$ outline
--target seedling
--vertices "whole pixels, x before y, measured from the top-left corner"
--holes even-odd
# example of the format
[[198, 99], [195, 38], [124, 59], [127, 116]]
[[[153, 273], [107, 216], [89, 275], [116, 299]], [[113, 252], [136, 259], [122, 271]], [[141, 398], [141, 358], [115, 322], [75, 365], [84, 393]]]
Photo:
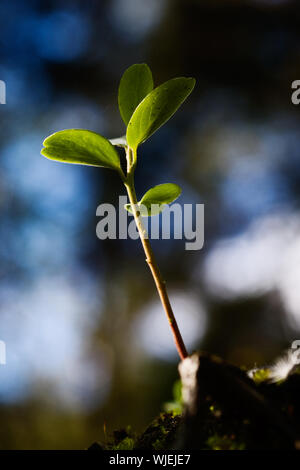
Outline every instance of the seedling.
[[[135, 189], [134, 176], [137, 163], [137, 151], [140, 145], [144, 142], [168, 121], [193, 90], [195, 83], [195, 79], [182, 77], [172, 79], [153, 89], [153, 82], [151, 70], [146, 64], [135, 64], [127, 69], [121, 79], [119, 87], [118, 98], [119, 110], [126, 127], [126, 135], [119, 138], [109, 140], [98, 134], [89, 130], [77, 129], [62, 130], [51, 135], [45, 139], [41, 153], [46, 157], [53, 160], [69, 163], [95, 166], [108, 168], [117, 171], [126, 188], [130, 203], [124, 207], [133, 214], [149, 267], [171, 328], [180, 358], [184, 359], [188, 355], [171, 306], [166, 287], [157, 263], [147, 234], [142, 221], [143, 216], [150, 216], [160, 213], [166, 205], [174, 201], [181, 194], [181, 189], [178, 185], [171, 183], [160, 184], [148, 190], [138, 203]], [[115, 146], [123, 148], [126, 156], [126, 170], [122, 168], [120, 158]]]

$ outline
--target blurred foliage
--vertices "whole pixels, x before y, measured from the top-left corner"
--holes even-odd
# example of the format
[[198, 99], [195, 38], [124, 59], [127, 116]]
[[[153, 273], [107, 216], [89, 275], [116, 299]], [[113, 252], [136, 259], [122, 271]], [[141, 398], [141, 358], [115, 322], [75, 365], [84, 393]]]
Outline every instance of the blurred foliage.
[[182, 391], [182, 385], [180, 380], [176, 380], [173, 386], [173, 400], [165, 403], [163, 405], [163, 409], [168, 413], [173, 413], [174, 416], [181, 414], [182, 414], [183, 410]]

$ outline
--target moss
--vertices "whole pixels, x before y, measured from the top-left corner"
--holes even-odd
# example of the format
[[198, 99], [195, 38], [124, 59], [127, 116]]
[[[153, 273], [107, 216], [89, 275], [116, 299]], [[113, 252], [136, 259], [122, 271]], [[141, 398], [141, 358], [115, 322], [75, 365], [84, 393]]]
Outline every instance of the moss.
[[135, 445], [135, 441], [133, 438], [127, 437], [123, 439], [118, 445], [113, 448], [113, 450], [133, 450]]
[[[181, 446], [201, 450], [288, 449], [294, 446], [294, 434], [299, 436], [300, 428], [300, 407], [299, 403], [300, 383], [300, 377], [297, 371], [278, 383], [272, 383], [269, 379], [269, 369], [263, 368], [252, 372], [252, 382], [246, 372], [237, 367], [225, 364], [216, 369], [207, 360], [207, 369], [212, 376], [197, 377], [200, 383], [197, 404], [196, 416], [181, 415], [182, 406], [181, 383], [176, 383], [173, 388], [173, 400], [163, 406], [171, 412], [164, 412], [154, 419], [141, 435], [136, 436], [129, 427], [114, 432], [112, 441], [103, 447], [102, 443], [100, 449], [121, 450], [171, 450]], [[205, 367], [204, 360], [201, 367]]]
[[155, 450], [170, 449], [174, 443], [176, 439], [177, 432], [181, 421], [181, 417], [172, 413], [161, 413], [158, 418], [154, 419], [152, 423], [148, 427], [145, 431], [138, 439], [136, 448], [141, 449]]
[[254, 371], [252, 377], [253, 381], [257, 384], [268, 381], [270, 378], [270, 370], [267, 368], [262, 368]]
[[114, 431], [112, 439], [107, 443], [102, 445], [103, 450], [132, 450], [135, 448], [136, 442], [136, 437], [132, 431], [130, 426], [129, 425], [126, 429], [122, 429]]

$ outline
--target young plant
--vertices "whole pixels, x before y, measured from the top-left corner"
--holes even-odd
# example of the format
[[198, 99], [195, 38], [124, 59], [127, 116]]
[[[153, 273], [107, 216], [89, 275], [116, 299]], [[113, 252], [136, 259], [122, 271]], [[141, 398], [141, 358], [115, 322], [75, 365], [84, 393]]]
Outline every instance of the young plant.
[[[68, 163], [88, 165], [108, 168], [117, 171], [126, 188], [130, 203], [124, 207], [133, 214], [149, 267], [169, 322], [180, 358], [184, 359], [188, 355], [171, 306], [166, 287], [157, 263], [147, 234], [142, 221], [141, 216], [150, 216], [160, 213], [166, 205], [174, 201], [182, 192], [178, 185], [170, 183], [161, 184], [148, 190], [139, 202], [135, 193], [134, 175], [137, 162], [137, 148], [168, 121], [193, 90], [195, 83], [195, 79], [182, 77], [172, 79], [153, 89], [153, 82], [151, 70], [146, 64], [134, 64], [126, 70], [120, 81], [118, 97], [119, 110], [126, 127], [126, 135], [119, 138], [108, 140], [97, 133], [88, 130], [78, 129], [71, 129], [59, 131], [47, 137], [43, 143], [44, 147], [41, 151], [42, 155], [50, 159]], [[127, 166], [126, 171], [122, 169], [120, 158], [114, 146], [122, 147], [125, 151]]]

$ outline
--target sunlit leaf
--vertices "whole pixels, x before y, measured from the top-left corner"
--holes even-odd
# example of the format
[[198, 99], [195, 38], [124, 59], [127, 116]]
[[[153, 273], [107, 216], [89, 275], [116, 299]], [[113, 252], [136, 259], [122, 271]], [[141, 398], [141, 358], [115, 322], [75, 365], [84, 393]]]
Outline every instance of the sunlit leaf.
[[161, 127], [176, 111], [192, 91], [195, 85], [195, 80], [192, 78], [181, 77], [172, 79], [164, 83], [149, 93], [139, 105], [134, 112], [128, 124], [126, 137], [129, 146], [133, 149], [135, 149]]
[[120, 161], [118, 153], [110, 142], [99, 134], [88, 130], [78, 129], [69, 129], [54, 133], [45, 139], [43, 143], [44, 147], [41, 151], [42, 155], [50, 159], [67, 163], [97, 166], [118, 170], [120, 169]]
[[[181, 193], [181, 189], [178, 185], [171, 183], [166, 183], [155, 186], [146, 192], [142, 198], [138, 203], [138, 208], [140, 215], [145, 216], [151, 216], [156, 215], [163, 211], [164, 207], [172, 202], [178, 198]], [[125, 204], [125, 209], [132, 213], [133, 212], [130, 204]]]
[[125, 71], [121, 79], [119, 87], [118, 100], [120, 113], [125, 125], [127, 125], [134, 111], [139, 104], [153, 88], [153, 80], [150, 68], [145, 64], [134, 64]]

